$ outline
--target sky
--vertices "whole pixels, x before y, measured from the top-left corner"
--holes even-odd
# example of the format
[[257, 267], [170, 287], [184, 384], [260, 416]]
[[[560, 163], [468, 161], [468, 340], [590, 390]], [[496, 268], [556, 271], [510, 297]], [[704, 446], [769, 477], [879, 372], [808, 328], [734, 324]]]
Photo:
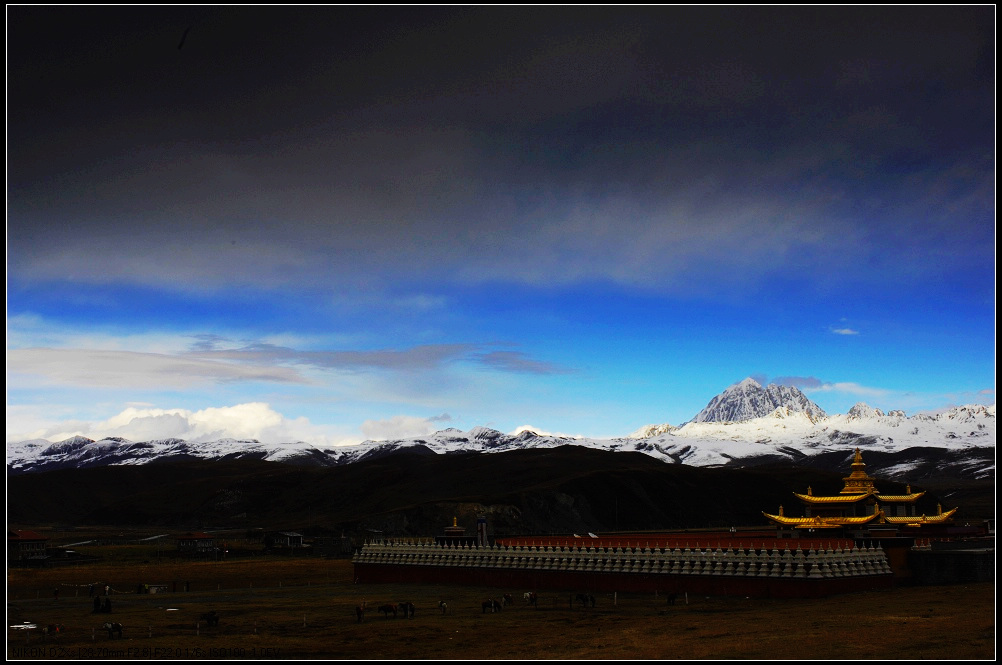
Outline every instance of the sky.
[[995, 403], [995, 6], [610, 7], [39, 7], [7, 5], [7, 440], [123, 437], [130, 440], [239, 438], [333, 446], [479, 426], [589, 437], [624, 436], [646, 424], [687, 422], [721, 391], [747, 377], [799, 387], [828, 413], [844, 413], [857, 402], [913, 414], [959, 405]]

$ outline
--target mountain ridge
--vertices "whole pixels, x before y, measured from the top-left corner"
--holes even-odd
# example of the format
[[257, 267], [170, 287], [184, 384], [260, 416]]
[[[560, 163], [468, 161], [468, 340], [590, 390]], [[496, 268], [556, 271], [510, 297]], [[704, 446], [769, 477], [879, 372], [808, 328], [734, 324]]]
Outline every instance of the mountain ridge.
[[[39, 439], [7, 444], [8, 474], [97, 466], [145, 464], [154, 461], [196, 459], [255, 459], [311, 466], [339, 466], [386, 455], [399, 450], [419, 447], [430, 453], [449, 454], [465, 452], [490, 453], [532, 448], [551, 448], [568, 444], [616, 452], [637, 451], [669, 463], [711, 467], [742, 464], [742, 460], [792, 460], [828, 453], [846, 452], [858, 447], [865, 451], [900, 452], [909, 449], [935, 448], [952, 452], [963, 467], [963, 473], [980, 477], [994, 476], [995, 410], [993, 406], [967, 405], [933, 416], [921, 414], [909, 418], [896, 411], [891, 415], [857, 404], [848, 414], [813, 418], [807, 413], [780, 406], [766, 416], [738, 422], [689, 422], [677, 428], [669, 425], [647, 426], [627, 437], [599, 439], [546, 435], [525, 431], [512, 435], [485, 427], [475, 427], [466, 432], [451, 427], [428, 436], [366, 442], [353, 446], [322, 448], [302, 441], [267, 445], [255, 440], [222, 439], [205, 442], [190, 442], [174, 438], [133, 443], [119, 437], [98, 440], [76, 437], [54, 443]], [[974, 448], [991, 450], [990, 460], [971, 468], [967, 453]], [[900, 468], [898, 475], [907, 475], [908, 468]]]

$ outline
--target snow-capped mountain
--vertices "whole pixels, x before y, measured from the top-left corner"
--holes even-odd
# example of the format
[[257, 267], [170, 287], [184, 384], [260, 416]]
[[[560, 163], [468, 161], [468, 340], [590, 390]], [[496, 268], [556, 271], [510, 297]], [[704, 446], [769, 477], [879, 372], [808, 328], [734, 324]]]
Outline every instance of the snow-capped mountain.
[[189, 442], [177, 439], [137, 442], [112, 437], [96, 441], [81, 436], [54, 443], [39, 439], [6, 444], [8, 473], [188, 459], [256, 459], [330, 467], [373, 458], [404, 449], [423, 454], [486, 453], [575, 445], [605, 450], [643, 453], [668, 462], [699, 466], [749, 465], [770, 461], [801, 462], [824, 455], [851, 456], [854, 448], [882, 454], [883, 469], [868, 459], [868, 470], [893, 478], [911, 478], [918, 468], [925, 473], [954, 473], [970, 478], [994, 477], [995, 406], [966, 405], [935, 415], [906, 416], [901, 410], [885, 413], [859, 402], [847, 414], [828, 416], [795, 388], [763, 387], [748, 379], [724, 391], [695, 418], [681, 426], [650, 425], [622, 438], [596, 439], [543, 435], [530, 431], [508, 434], [481, 426], [465, 431], [449, 428], [429, 436], [385, 441], [367, 441], [355, 446], [320, 448], [304, 442], [265, 444], [252, 440], [225, 439], [208, 442]]
[[826, 413], [796, 387], [771, 384], [765, 388], [752, 378], [748, 378], [728, 388], [721, 394], [713, 398], [704, 409], [690, 421], [695, 423], [712, 422], [739, 422], [767, 416], [779, 408], [784, 408], [791, 412], [806, 414], [810, 419], [815, 420], [826, 417]]

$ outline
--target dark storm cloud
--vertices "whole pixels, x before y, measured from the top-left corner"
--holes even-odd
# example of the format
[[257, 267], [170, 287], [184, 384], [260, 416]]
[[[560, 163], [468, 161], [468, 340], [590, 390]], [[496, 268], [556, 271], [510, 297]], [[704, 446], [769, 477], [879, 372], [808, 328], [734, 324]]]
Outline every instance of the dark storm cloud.
[[519, 280], [538, 285], [597, 279], [635, 286], [691, 291], [756, 281], [784, 269], [832, 280], [872, 271], [880, 281], [910, 281], [942, 268], [929, 254], [962, 252], [980, 266], [990, 259], [987, 220], [992, 218], [992, 51], [991, 8], [464, 8], [12, 8], [8, 11], [9, 268], [14, 279], [144, 283], [171, 288], [204, 288], [240, 284], [276, 287], [371, 283], [417, 277], [441, 281]]
[[535, 359], [527, 353], [516, 351], [484, 350], [483, 346], [468, 344], [444, 344], [422, 345], [404, 349], [346, 350], [303, 350], [263, 343], [255, 343], [233, 348], [225, 338], [216, 336], [200, 336], [186, 356], [206, 360], [232, 362], [257, 366], [301, 366], [348, 371], [385, 370], [399, 372], [416, 372], [437, 369], [458, 361], [470, 361], [496, 371], [525, 374], [565, 374], [572, 370]]
[[516, 351], [493, 351], [478, 355], [479, 361], [486, 366], [502, 371], [529, 374], [547, 375], [572, 373], [571, 369], [551, 363], [536, 360], [524, 353]]
[[474, 347], [470, 345], [456, 344], [423, 345], [401, 350], [385, 349], [363, 351], [349, 350], [300, 350], [263, 343], [257, 343], [236, 348], [207, 348], [200, 346], [190, 353], [194, 356], [207, 359], [233, 361], [258, 365], [302, 365], [325, 369], [347, 370], [351, 371], [375, 369], [401, 371], [417, 371], [433, 369], [468, 356]]

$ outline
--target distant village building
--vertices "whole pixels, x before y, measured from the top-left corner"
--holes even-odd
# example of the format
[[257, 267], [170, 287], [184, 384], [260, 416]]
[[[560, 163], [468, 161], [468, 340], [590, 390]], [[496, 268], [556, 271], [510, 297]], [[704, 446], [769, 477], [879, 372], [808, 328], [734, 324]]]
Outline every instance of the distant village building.
[[875, 479], [866, 473], [860, 450], [856, 448], [850, 475], [844, 478], [844, 487], [837, 496], [815, 496], [809, 486], [806, 494], [793, 493], [803, 508], [804, 517], [787, 517], [781, 505], [778, 514], [762, 513], [766, 518], [780, 527], [798, 530], [844, 530], [882, 528], [935, 526], [952, 523], [956, 508], [945, 512], [939, 506], [935, 515], [918, 514], [916, 504], [925, 492], [913, 493], [909, 485], [904, 494], [883, 494], [875, 486]]
[[215, 549], [214, 537], [203, 532], [187, 532], [176, 537], [176, 543], [178, 552], [182, 554], [193, 555], [202, 555], [214, 553]]
[[313, 537], [312, 546], [313, 553], [318, 556], [328, 557], [349, 556], [353, 554], [356, 548], [354, 540], [350, 537], [346, 536], [342, 533], [336, 533], [332, 531], [324, 531]]
[[299, 533], [290, 531], [279, 531], [266, 534], [265, 539], [265, 547], [269, 549], [299, 549], [304, 547], [303, 535]]
[[48, 538], [34, 531], [28, 530], [8, 530], [8, 544], [7, 557], [9, 561], [44, 560], [46, 556], [46, 550]]

